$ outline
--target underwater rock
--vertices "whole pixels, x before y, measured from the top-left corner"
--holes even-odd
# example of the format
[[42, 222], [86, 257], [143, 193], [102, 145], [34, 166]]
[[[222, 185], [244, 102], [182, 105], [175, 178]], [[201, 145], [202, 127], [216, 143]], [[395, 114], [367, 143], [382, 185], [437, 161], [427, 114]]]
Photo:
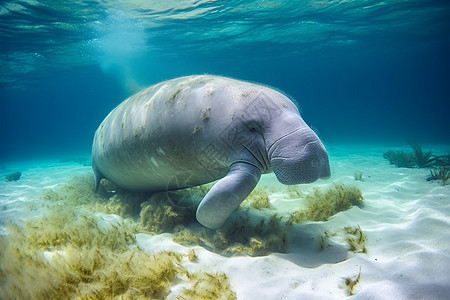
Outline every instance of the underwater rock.
[[20, 179], [22, 173], [20, 172], [15, 172], [5, 175], [5, 180], [8, 181], [16, 181]]

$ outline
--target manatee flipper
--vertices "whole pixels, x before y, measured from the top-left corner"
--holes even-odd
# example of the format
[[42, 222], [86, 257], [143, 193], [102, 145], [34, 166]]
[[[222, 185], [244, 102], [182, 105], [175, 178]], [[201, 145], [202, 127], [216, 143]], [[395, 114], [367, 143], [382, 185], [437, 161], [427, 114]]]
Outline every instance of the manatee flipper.
[[92, 167], [94, 175], [94, 190], [97, 194], [99, 188], [101, 179], [105, 178], [96, 165], [94, 161], [92, 161]]
[[261, 170], [258, 168], [250, 164], [242, 162], [238, 162], [231, 165], [229, 173], [215, 184], [206, 195], [201, 202], [196, 213], [196, 217], [199, 223], [211, 229], [217, 229], [225, 222], [227, 218], [253, 190], [257, 184], [261, 176]]

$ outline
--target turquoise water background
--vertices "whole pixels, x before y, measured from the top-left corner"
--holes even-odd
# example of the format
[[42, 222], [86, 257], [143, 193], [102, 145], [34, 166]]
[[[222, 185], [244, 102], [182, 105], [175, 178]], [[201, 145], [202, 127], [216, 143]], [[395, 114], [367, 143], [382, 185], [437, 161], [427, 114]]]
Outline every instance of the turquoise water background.
[[294, 99], [307, 123], [317, 131], [324, 142], [377, 143], [401, 145], [412, 139], [419, 143], [449, 144], [450, 140], [450, 2], [446, 0], [326, 1], [142, 1], [66, 1], [8, 0], [0, 3], [0, 161], [17, 160], [44, 156], [89, 153], [94, 132], [107, 114], [124, 99], [145, 86], [179, 76], [208, 73], [261, 83], [280, 89]]

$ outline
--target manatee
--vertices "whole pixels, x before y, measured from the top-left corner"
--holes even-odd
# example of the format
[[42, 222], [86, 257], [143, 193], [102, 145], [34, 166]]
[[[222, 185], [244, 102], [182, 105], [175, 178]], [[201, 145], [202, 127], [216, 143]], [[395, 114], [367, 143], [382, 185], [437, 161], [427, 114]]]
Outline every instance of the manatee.
[[296, 106], [289, 98], [278, 91], [265, 86], [212, 75], [198, 75], [173, 79], [149, 87], [128, 98], [114, 109], [104, 120], [95, 133], [92, 150], [92, 163], [97, 191], [101, 179], [105, 178], [124, 190], [156, 192], [176, 190], [203, 184], [218, 180], [201, 201], [196, 212], [198, 222], [211, 229], [218, 229], [255, 187], [262, 174], [273, 172], [281, 183], [289, 185], [313, 182], [320, 178], [328, 178], [330, 174], [328, 157], [325, 147], [313, 130], [304, 122]]

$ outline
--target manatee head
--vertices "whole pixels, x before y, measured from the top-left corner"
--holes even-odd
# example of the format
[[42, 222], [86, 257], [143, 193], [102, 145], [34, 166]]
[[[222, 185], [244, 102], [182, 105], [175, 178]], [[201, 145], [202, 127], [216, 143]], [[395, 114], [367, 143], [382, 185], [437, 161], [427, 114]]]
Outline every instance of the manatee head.
[[284, 184], [290, 185], [304, 183], [310, 183], [320, 178], [330, 178], [330, 170], [328, 156], [324, 146], [316, 134], [308, 126], [304, 126], [293, 131], [283, 136], [274, 142], [274, 143], [268, 150], [269, 157], [272, 169], [279, 181]]

